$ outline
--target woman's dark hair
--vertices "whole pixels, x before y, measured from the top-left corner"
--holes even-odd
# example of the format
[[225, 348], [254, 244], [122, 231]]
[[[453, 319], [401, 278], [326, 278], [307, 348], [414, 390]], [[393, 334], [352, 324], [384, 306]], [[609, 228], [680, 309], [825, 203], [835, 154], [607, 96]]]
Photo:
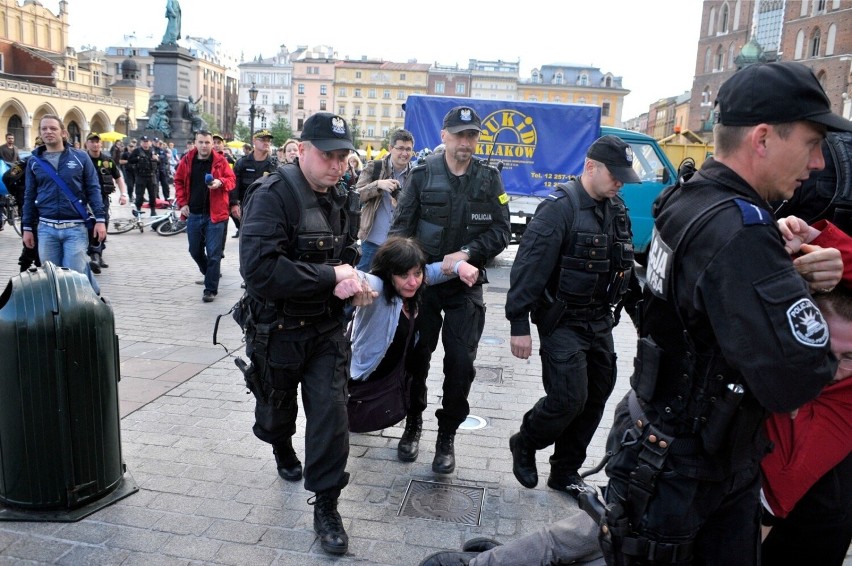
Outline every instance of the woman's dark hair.
[[[394, 236], [387, 239], [378, 249], [372, 260], [371, 267], [371, 273], [381, 279], [383, 283], [383, 295], [389, 304], [394, 297], [398, 295], [392, 279], [393, 275], [404, 275], [411, 269], [419, 266], [425, 272], [426, 258], [425, 254], [417, 242], [411, 238], [407, 238]], [[412, 298], [404, 300], [410, 312], [414, 312], [419, 305], [424, 285], [422, 284]]]

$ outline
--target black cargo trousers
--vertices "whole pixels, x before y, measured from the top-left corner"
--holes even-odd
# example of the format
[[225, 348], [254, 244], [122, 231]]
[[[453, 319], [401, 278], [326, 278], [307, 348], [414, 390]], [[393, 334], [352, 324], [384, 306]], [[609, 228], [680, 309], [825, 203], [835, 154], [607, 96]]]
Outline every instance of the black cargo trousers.
[[349, 375], [350, 349], [340, 321], [325, 321], [321, 324], [292, 329], [279, 329], [273, 324], [273, 330], [266, 336], [259, 335], [258, 328], [247, 328], [246, 352], [270, 396], [264, 401], [256, 399], [254, 433], [260, 440], [274, 445], [286, 441], [295, 433], [297, 412], [297, 387], [301, 385], [306, 421], [304, 483], [305, 489], [316, 493], [339, 488], [347, 484], [345, 471], [349, 450], [349, 436], [346, 404], [347, 396], [346, 385]]
[[469, 414], [469, 404], [467, 399], [475, 374], [474, 364], [485, 321], [485, 310], [482, 285], [478, 283], [470, 287], [457, 279], [425, 288], [417, 320], [419, 339], [406, 365], [412, 375], [410, 415], [421, 414], [427, 407], [427, 380], [431, 357], [441, 336], [445, 354], [443, 366], [444, 373], [442, 407], [436, 411], [440, 432], [454, 432]]

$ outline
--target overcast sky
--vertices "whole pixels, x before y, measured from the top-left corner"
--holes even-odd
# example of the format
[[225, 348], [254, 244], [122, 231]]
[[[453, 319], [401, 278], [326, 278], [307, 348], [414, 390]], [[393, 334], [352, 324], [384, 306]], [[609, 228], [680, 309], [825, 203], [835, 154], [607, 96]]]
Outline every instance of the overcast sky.
[[[274, 0], [270, 1], [222, 2], [215, 0], [180, 0], [182, 11], [182, 36], [213, 37], [235, 53], [249, 59], [259, 55], [271, 57], [282, 43], [292, 50], [301, 45], [332, 45], [340, 58], [362, 56], [400, 62], [416, 59], [421, 63], [457, 64], [466, 69], [469, 59], [520, 61], [521, 78], [528, 78], [532, 68], [554, 63], [590, 65], [623, 78], [622, 86], [632, 92], [626, 98], [623, 120], [647, 111], [648, 105], [661, 98], [678, 95], [692, 87], [702, 0], [531, 0], [512, 2], [431, 0], [422, 2], [363, 2]], [[142, 39], [151, 35], [148, 45], [159, 45], [166, 27], [165, 0], [98, 2], [91, 0], [68, 0], [70, 44], [77, 49], [88, 44], [102, 49], [122, 42], [123, 35], [133, 33]], [[44, 6], [57, 14], [59, 0], [41, 0]]]

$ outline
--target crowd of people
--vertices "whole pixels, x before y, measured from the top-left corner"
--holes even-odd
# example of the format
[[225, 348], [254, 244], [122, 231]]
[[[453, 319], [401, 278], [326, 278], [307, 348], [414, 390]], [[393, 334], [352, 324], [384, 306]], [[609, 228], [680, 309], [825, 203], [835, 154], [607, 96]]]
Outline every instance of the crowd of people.
[[[746, 66], [721, 86], [716, 100], [715, 153], [695, 174], [685, 175], [655, 203], [655, 227], [644, 289], [634, 271], [631, 223], [619, 191], [625, 184], [638, 183], [631, 147], [616, 136], [601, 136], [587, 150], [581, 173], [546, 196], [527, 228], [514, 260], [506, 303], [511, 354], [525, 360], [533, 354], [531, 323], [537, 326], [543, 393], [505, 444], [516, 480], [526, 489], [538, 486], [537, 452], [553, 446], [547, 486], [603, 510], [600, 522], [578, 515], [506, 544], [487, 539], [425, 558], [423, 564], [551, 564], [575, 561], [604, 564], [751, 564], [783, 562], [785, 556], [820, 557], [819, 563], [840, 564], [852, 538], [848, 423], [852, 341], [852, 238], [830, 223], [808, 224], [794, 215], [778, 222], [769, 202], [789, 199], [827, 166], [822, 147], [828, 131], [852, 131], [852, 123], [835, 115], [814, 73], [796, 62]], [[483, 293], [488, 263], [510, 244], [508, 201], [499, 169], [473, 157], [483, 124], [472, 106], [457, 106], [447, 112], [440, 127], [443, 150], [413, 161], [415, 140], [405, 129], [392, 133], [387, 156], [361, 164], [347, 120], [331, 113], [317, 112], [306, 120], [299, 140], [288, 140], [274, 153], [269, 132], [260, 129], [239, 161], [230, 158], [221, 136], [201, 129], [181, 158], [170, 145], [144, 137], [106, 155], [96, 134], [88, 136], [85, 152], [68, 147], [60, 118], [43, 116], [39, 131], [43, 144], [24, 165], [23, 244], [41, 258], [86, 274], [97, 291], [112, 192], [125, 204], [133, 187], [138, 210], [146, 196], [153, 216], [160, 190], [166, 200], [171, 166], [177, 204], [188, 222], [189, 253], [203, 276], [203, 302], [216, 299], [229, 220], [236, 224], [244, 292], [235, 316], [246, 334], [245, 381], [255, 397], [254, 435], [271, 446], [279, 476], [313, 491], [314, 528], [326, 553], [347, 554], [350, 542], [337, 503], [348, 482], [349, 424], [346, 401], [369, 382], [402, 391], [404, 430], [397, 446], [397, 460], [410, 463], [419, 457], [432, 355], [441, 339], [444, 354], [432, 472], [443, 476], [456, 470], [455, 432], [470, 413], [468, 398], [476, 373], [474, 364], [485, 321]], [[612, 331], [622, 308], [631, 317], [639, 337], [630, 393], [617, 406], [608, 443], [607, 484], [600, 499], [579, 473], [617, 377]], [[300, 388], [306, 421], [303, 464], [294, 445]], [[87, 203], [92, 219], [75, 207], [73, 200]]]

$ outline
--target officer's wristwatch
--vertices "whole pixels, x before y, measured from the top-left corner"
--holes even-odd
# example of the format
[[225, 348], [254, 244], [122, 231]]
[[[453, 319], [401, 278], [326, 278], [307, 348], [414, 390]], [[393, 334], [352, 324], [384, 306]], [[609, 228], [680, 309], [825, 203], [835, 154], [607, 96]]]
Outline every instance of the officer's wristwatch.
[[468, 246], [462, 246], [460, 249], [460, 251], [467, 254], [469, 259], [471, 257], [472, 257], [470, 249]]

